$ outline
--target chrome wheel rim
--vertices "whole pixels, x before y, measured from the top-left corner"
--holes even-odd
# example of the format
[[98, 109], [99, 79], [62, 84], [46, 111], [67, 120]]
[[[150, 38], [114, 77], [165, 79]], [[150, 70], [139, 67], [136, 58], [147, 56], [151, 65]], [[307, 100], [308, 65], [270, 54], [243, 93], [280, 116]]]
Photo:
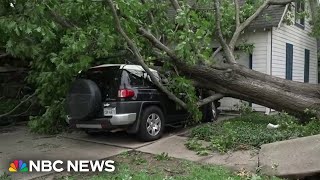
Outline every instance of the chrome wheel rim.
[[153, 113], [149, 115], [147, 121], [146, 125], [148, 134], [152, 136], [154, 136], [158, 135], [161, 129], [161, 120], [158, 114], [154, 113]]

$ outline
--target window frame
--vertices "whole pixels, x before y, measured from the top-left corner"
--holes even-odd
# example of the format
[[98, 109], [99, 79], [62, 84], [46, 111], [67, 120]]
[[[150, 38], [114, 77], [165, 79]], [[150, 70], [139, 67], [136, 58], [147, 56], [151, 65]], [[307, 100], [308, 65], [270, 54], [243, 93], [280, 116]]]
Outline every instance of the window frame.
[[288, 80], [293, 80], [293, 53], [294, 55], [293, 51], [294, 47], [293, 49], [293, 44], [287, 43], [286, 44], [286, 65], [285, 78]]
[[305, 49], [304, 64], [304, 81], [305, 83], [309, 83], [310, 81], [310, 50], [306, 49]]

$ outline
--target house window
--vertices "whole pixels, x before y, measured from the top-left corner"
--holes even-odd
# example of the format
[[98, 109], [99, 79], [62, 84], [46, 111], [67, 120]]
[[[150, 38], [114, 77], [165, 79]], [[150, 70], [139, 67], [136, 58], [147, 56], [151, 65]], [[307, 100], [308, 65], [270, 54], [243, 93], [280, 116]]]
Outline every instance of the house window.
[[304, 28], [305, 22], [305, 18], [306, 17], [302, 16], [302, 14], [305, 10], [305, 2], [302, 0], [298, 0], [297, 2], [296, 0], [295, 15], [295, 24], [300, 27]]
[[304, 82], [307, 83], [309, 82], [309, 76], [310, 60], [310, 50], [305, 49], [305, 62], [304, 66], [305, 64], [304, 69]]
[[291, 80], [292, 80], [293, 64], [293, 45], [288, 43], [286, 45], [286, 79]]

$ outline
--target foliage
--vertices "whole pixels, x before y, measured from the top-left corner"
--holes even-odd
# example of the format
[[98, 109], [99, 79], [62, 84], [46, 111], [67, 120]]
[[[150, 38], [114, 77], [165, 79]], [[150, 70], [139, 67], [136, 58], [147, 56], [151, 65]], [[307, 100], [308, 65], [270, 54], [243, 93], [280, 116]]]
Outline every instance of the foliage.
[[[191, 130], [191, 138], [194, 139], [195, 137], [200, 140], [204, 140], [210, 142], [211, 146], [207, 149], [215, 149], [221, 152], [225, 152], [229, 150], [233, 150], [245, 148], [259, 148], [263, 144], [269, 143], [301, 137], [319, 134], [320, 132], [320, 122], [317, 120], [313, 120], [307, 124], [299, 124], [296, 118], [292, 117], [285, 113], [281, 113], [277, 115], [266, 115], [258, 113], [251, 113], [234, 118], [218, 124], [206, 124], [196, 127]], [[268, 129], [267, 126], [270, 123], [274, 124], [278, 124], [281, 126], [277, 129]]]
[[131, 162], [136, 165], [139, 165], [144, 164], [148, 161], [146, 159], [140, 156], [134, 156], [136, 157], [132, 158]]
[[[22, 118], [20, 117], [22, 116], [26, 117], [28, 115], [33, 113], [31, 112], [29, 112], [33, 110], [31, 107], [33, 104], [34, 103], [26, 102], [19, 107], [20, 108], [15, 109], [17, 105], [21, 104], [19, 103], [21, 102], [17, 99], [10, 99], [6, 98], [0, 100], [0, 116], [9, 113], [7, 112], [11, 112], [13, 113], [6, 115], [8, 116], [0, 117], [0, 126], [3, 125], [8, 125], [13, 123]], [[11, 111], [14, 109], [16, 111]], [[23, 97], [22, 100], [24, 99]]]
[[190, 139], [185, 143], [185, 146], [189, 149], [197, 152], [197, 155], [204, 156], [208, 155], [209, 153], [208, 149], [210, 148], [208, 146], [204, 146], [201, 142], [197, 137], [195, 137]]
[[[315, 37], [320, 38], [320, 20], [319, 18], [317, 18], [312, 21], [314, 21], [313, 34]], [[318, 4], [318, 7], [316, 9], [317, 13], [316, 11], [318, 17], [319, 17], [320, 13], [320, 7]]]
[[32, 132], [42, 133], [47, 134], [54, 134], [59, 132], [65, 128], [66, 126], [65, 116], [64, 109], [64, 101], [55, 101], [50, 106], [46, 107], [46, 109], [45, 113], [41, 116], [30, 117], [30, 120], [28, 124]]
[[159, 161], [165, 161], [170, 160], [170, 158], [168, 154], [169, 153], [162, 152], [162, 153], [155, 156], [155, 159]]
[[3, 114], [8, 112], [14, 108], [15, 106], [19, 104], [19, 101], [15, 99], [4, 99], [3, 101], [3, 98], [0, 102], [0, 114]]
[[235, 105], [235, 106], [237, 109], [238, 111], [239, 109], [240, 114], [243, 115], [249, 114], [253, 112], [253, 110], [249, 103], [247, 102], [240, 101], [240, 103]]
[[[193, 119], [197, 121], [200, 121], [202, 117], [202, 115], [198, 107], [195, 105], [198, 100], [198, 96], [197, 98], [196, 93], [194, 86], [193, 86], [191, 81], [183, 77], [177, 76], [176, 76], [169, 79], [169, 89], [174, 93], [178, 95], [178, 97], [184, 100], [184, 102], [186, 102], [188, 106], [188, 111], [193, 115]], [[180, 93], [183, 93], [183, 95], [180, 95]]]
[[5, 172], [4, 174], [0, 175], [0, 180], [11, 180], [12, 179], [9, 174]]

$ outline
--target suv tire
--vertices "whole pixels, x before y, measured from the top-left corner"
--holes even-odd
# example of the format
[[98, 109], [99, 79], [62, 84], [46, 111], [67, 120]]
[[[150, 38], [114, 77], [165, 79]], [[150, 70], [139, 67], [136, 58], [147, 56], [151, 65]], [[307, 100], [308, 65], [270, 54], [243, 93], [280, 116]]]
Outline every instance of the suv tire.
[[162, 111], [159, 107], [155, 106], [150, 106], [143, 110], [142, 115], [140, 121], [139, 130], [138, 135], [141, 140], [146, 141], [151, 141], [159, 139], [162, 135], [164, 130], [164, 125], [165, 121], [164, 120], [164, 116]]
[[203, 108], [205, 108], [203, 114], [203, 122], [213, 122], [217, 120], [218, 116], [218, 112], [215, 102], [213, 102], [208, 104]]

